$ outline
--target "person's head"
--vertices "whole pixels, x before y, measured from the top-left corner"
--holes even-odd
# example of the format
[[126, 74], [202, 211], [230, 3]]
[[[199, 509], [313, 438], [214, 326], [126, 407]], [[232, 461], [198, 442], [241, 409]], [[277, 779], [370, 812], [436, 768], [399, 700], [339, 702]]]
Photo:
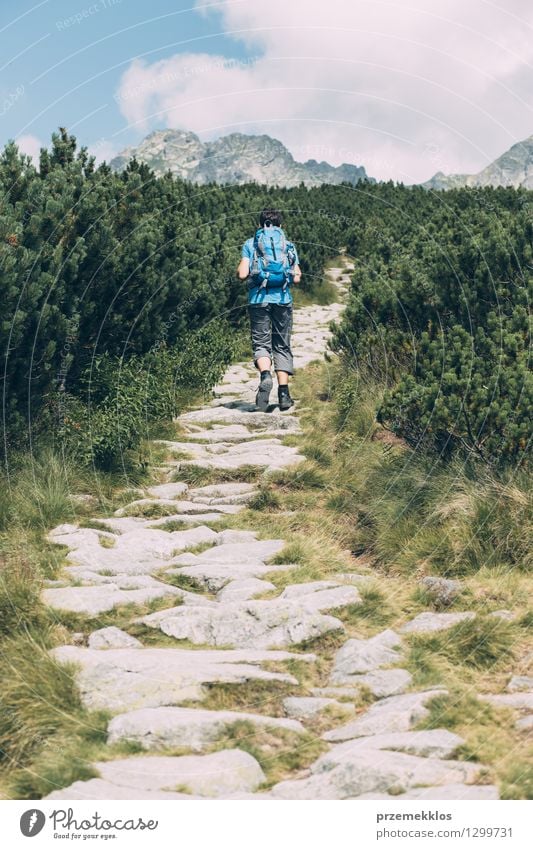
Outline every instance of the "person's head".
[[266, 208], [261, 212], [260, 219], [260, 223], [261, 227], [268, 226], [275, 226], [280, 227], [282, 222], [282, 215], [280, 211], [275, 209], [270, 208]]

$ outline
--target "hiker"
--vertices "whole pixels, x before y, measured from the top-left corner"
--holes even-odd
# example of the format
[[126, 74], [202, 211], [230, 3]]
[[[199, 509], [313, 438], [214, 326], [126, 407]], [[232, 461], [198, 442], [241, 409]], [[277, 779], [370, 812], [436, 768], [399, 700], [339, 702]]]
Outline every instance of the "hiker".
[[273, 362], [278, 382], [278, 400], [280, 410], [288, 410], [294, 403], [289, 392], [289, 376], [293, 374], [293, 360], [290, 342], [292, 323], [292, 298], [290, 288], [292, 283], [298, 284], [302, 278], [296, 248], [286, 237], [281, 227], [282, 214], [276, 209], [264, 209], [260, 216], [260, 227], [254, 236], [246, 241], [242, 249], [242, 257], [237, 270], [238, 279], [248, 280], [249, 286], [248, 302], [254, 363], [260, 374], [260, 381], [256, 397], [256, 407], [263, 412], [267, 410], [273, 384], [271, 369]]

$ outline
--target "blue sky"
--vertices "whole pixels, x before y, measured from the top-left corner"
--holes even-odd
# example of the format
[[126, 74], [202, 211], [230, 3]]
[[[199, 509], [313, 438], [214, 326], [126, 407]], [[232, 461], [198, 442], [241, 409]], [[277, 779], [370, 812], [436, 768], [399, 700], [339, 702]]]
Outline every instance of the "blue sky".
[[60, 125], [65, 126], [101, 160], [142, 139], [149, 131], [168, 127], [193, 130], [204, 140], [231, 132], [266, 133], [283, 141], [298, 160], [315, 159], [364, 165], [371, 176], [417, 183], [437, 172], [477, 172], [510, 146], [533, 134], [533, 4], [528, 0], [374, 0], [190, 0], [0, 0], [0, 95], [1, 143], [15, 137], [23, 151], [35, 154]]
[[83, 144], [94, 145], [97, 150], [106, 142], [119, 148], [139, 139], [144, 133], [128, 126], [118, 107], [115, 95], [121, 78], [134, 58], [144, 56], [151, 62], [168, 58], [187, 49], [239, 58], [246, 56], [246, 47], [224, 36], [219, 16], [204, 17], [193, 8], [193, 1], [181, 3], [168, 0], [44, 0], [0, 0], [0, 84], [1, 142], [31, 135], [46, 144], [57, 126], [68, 126]]

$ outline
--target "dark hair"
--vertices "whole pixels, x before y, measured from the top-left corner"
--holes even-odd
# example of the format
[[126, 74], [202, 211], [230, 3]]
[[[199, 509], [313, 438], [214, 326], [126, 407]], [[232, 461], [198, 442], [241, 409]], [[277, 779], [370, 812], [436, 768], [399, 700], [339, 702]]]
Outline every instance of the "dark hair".
[[282, 220], [282, 213], [275, 209], [270, 208], [266, 208], [261, 212], [260, 219], [260, 225], [263, 226], [273, 225], [278, 227], [281, 226]]

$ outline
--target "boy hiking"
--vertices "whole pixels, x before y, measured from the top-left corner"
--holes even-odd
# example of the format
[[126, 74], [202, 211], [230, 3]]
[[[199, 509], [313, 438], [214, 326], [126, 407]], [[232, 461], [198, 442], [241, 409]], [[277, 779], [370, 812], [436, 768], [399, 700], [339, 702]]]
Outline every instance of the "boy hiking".
[[281, 410], [287, 410], [295, 403], [290, 395], [288, 386], [289, 376], [293, 374], [293, 360], [290, 342], [292, 323], [292, 308], [291, 283], [300, 283], [301, 273], [297, 252], [293, 243], [289, 241], [281, 227], [282, 217], [280, 211], [273, 209], [264, 209], [260, 217], [260, 227], [254, 236], [246, 241], [242, 249], [242, 257], [237, 270], [238, 279], [248, 280], [249, 288], [248, 302], [254, 363], [260, 374], [260, 381], [256, 397], [256, 407], [263, 412], [267, 410], [273, 384], [271, 369], [273, 362], [278, 382], [278, 401]]

